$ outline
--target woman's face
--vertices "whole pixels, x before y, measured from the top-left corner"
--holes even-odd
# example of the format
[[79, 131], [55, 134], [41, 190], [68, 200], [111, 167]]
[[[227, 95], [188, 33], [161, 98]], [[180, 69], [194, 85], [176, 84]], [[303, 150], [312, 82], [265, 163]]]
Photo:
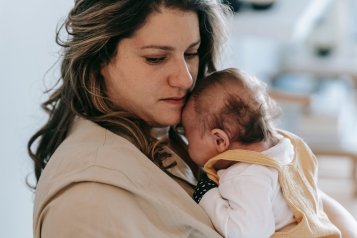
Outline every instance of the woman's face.
[[101, 72], [104, 78], [110, 99], [118, 106], [122, 107], [132, 112], [141, 118], [147, 121], [152, 122], [154, 126], [160, 127], [178, 124], [180, 122], [181, 110], [185, 102], [185, 95], [196, 79], [198, 71], [199, 59], [197, 53], [200, 43], [199, 23], [197, 14], [191, 11], [187, 12], [171, 9], [162, 8], [160, 13], [154, 13], [149, 16], [144, 26], [135, 32], [131, 38], [126, 38], [120, 41], [118, 45], [117, 55], [113, 58], [109, 64], [103, 66]]

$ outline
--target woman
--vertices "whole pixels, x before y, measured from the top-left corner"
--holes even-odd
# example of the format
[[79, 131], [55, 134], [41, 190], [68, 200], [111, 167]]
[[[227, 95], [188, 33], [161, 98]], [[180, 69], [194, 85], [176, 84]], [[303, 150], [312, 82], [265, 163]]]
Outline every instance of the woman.
[[[214, 0], [101, 0], [77, 0], [64, 25], [69, 37], [66, 41], [61, 41], [57, 33], [57, 42], [64, 47], [64, 56], [61, 73], [61, 85], [42, 106], [51, 115], [46, 125], [29, 140], [29, 152], [35, 163], [35, 172], [38, 182], [36, 190], [34, 213], [34, 237], [219, 237], [203, 210], [190, 198], [201, 171], [189, 158], [183, 141], [171, 127], [168, 137], [168, 128], [179, 123], [186, 94], [196, 80], [216, 69], [217, 56], [226, 37], [225, 14], [229, 12]], [[328, 215], [336, 214], [333, 221], [347, 236], [349, 229], [345, 224], [354, 224], [345, 210], [324, 195], [324, 202]], [[39, 142], [35, 152], [31, 152], [31, 146], [39, 138]]]

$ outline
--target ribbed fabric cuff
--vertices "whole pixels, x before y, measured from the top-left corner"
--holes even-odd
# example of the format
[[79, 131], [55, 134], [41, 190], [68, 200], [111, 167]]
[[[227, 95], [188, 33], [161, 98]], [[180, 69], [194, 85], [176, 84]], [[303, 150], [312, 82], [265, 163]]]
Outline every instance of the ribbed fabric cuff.
[[206, 176], [204, 176], [206, 177], [198, 181], [194, 194], [193, 193], [193, 198], [198, 205], [204, 195], [206, 193], [211, 189], [219, 186], [213, 181]]

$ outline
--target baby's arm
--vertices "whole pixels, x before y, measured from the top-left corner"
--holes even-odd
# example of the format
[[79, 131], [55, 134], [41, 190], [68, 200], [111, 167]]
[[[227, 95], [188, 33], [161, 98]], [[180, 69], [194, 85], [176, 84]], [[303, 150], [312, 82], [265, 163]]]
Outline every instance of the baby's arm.
[[247, 238], [264, 237], [270, 237], [275, 231], [275, 221], [271, 202], [273, 194], [272, 184], [274, 183], [269, 177], [269, 172], [267, 167], [254, 165], [255, 169], [262, 170], [258, 176], [247, 175], [245, 173], [232, 176], [222, 181], [219, 187], [213, 188], [206, 193], [199, 202], [199, 204], [209, 216], [217, 231], [224, 237], [243, 237]]

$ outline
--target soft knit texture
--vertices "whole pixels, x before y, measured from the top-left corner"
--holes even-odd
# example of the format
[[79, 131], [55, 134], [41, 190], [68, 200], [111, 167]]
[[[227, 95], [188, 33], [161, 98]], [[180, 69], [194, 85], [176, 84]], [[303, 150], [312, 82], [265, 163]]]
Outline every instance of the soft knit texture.
[[219, 184], [219, 177], [213, 166], [217, 161], [222, 159], [257, 164], [275, 168], [279, 174], [279, 181], [283, 191], [284, 196], [294, 215], [298, 225], [287, 231], [275, 232], [271, 237], [277, 238], [284, 237], [295, 238], [302, 237], [306, 238], [321, 237], [341, 237], [341, 233], [329, 220], [327, 216], [323, 211], [322, 202], [317, 190], [317, 162], [316, 158], [306, 144], [298, 137], [288, 132], [283, 131], [279, 131], [279, 133], [290, 140], [295, 149], [295, 157], [290, 163], [284, 164], [283, 162], [272, 157], [258, 152], [242, 150], [229, 150], [209, 160], [204, 167], [210, 179]]

